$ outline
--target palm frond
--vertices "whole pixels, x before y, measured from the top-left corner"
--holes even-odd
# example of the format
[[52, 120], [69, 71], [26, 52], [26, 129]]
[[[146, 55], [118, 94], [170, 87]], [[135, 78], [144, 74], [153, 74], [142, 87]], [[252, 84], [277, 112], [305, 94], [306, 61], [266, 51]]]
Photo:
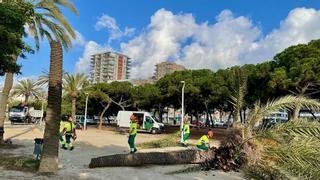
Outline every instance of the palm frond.
[[310, 110], [319, 110], [320, 108], [320, 102], [316, 100], [307, 98], [302, 96], [293, 96], [289, 95], [289, 96], [282, 97], [274, 100], [267, 103], [263, 106], [260, 105], [260, 103], [255, 104], [255, 105], [252, 111], [250, 112], [249, 117], [249, 121], [248, 125], [252, 128], [256, 125], [254, 124], [261, 122], [263, 118], [272, 113], [273, 112], [281, 110], [285, 110], [289, 111], [293, 109], [297, 106]]
[[13, 88], [12, 95], [15, 96], [22, 96], [27, 97], [25, 96], [32, 97], [37, 97], [40, 92], [44, 90], [38, 85], [36, 81], [33, 81], [29, 79], [22, 79], [24, 80], [20, 80]]
[[87, 77], [86, 75], [82, 73], [78, 73], [74, 75], [67, 73], [65, 73], [63, 79], [63, 93], [72, 97], [77, 97], [79, 93], [87, 84]]
[[66, 50], [70, 49], [72, 47], [72, 43], [71, 38], [74, 39], [76, 38], [76, 34], [71, 26], [63, 15], [59, 6], [65, 7], [71, 10], [74, 14], [78, 15], [76, 8], [73, 6], [72, 1], [64, 0], [39, 0], [34, 2], [35, 15], [27, 22], [31, 36], [34, 37], [36, 48], [39, 49], [39, 44], [40, 38], [47, 38], [49, 42], [56, 40], [60, 42]]
[[67, 8], [72, 11], [75, 15], [78, 15], [78, 11], [77, 10], [72, 3], [67, 1], [68, 0], [53, 0], [54, 2], [55, 3], [63, 6]]
[[264, 139], [272, 140], [278, 143], [273, 144], [265, 144], [265, 149], [262, 154], [262, 164], [266, 165], [270, 164], [270, 161], [273, 162], [270, 168], [274, 168], [278, 169], [280, 173], [285, 174], [289, 174], [298, 178], [303, 179], [317, 179], [320, 175], [319, 169], [320, 167], [320, 122], [310, 122], [303, 120], [299, 120], [297, 121], [291, 121], [287, 123], [279, 125], [272, 129], [260, 133]]

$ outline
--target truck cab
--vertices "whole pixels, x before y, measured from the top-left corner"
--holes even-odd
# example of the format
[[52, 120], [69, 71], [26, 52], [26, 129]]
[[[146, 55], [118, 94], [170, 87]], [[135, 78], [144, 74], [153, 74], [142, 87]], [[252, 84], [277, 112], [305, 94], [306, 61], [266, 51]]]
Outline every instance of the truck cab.
[[29, 107], [23, 106], [14, 106], [9, 109], [9, 119], [11, 122], [11, 124], [18, 123], [25, 123], [27, 122], [28, 108]]

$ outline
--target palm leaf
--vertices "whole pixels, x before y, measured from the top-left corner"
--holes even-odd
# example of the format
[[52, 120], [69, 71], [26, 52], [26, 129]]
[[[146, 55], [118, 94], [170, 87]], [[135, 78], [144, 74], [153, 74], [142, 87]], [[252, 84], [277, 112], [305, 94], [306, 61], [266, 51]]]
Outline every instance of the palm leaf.
[[285, 110], [289, 111], [293, 109], [297, 106], [299, 106], [305, 109], [312, 110], [319, 110], [320, 108], [320, 102], [316, 100], [307, 98], [302, 96], [293, 96], [289, 95], [289, 96], [282, 97], [269, 102], [263, 106], [260, 105], [260, 103], [256, 103], [254, 107], [251, 111], [249, 115], [249, 122], [248, 124], [249, 128], [253, 129], [253, 128], [257, 123], [261, 122], [263, 118], [275, 111]]
[[270, 160], [274, 162], [272, 168], [278, 169], [280, 173], [285, 174], [289, 174], [290, 176], [294, 176], [300, 179], [317, 179], [320, 175], [319, 169], [320, 167], [320, 123], [318, 122], [311, 122], [300, 120], [279, 125], [272, 129], [261, 132], [262, 137], [269, 140], [273, 140], [277, 142], [276, 144], [266, 144], [264, 149], [262, 157], [262, 164], [266, 165]]

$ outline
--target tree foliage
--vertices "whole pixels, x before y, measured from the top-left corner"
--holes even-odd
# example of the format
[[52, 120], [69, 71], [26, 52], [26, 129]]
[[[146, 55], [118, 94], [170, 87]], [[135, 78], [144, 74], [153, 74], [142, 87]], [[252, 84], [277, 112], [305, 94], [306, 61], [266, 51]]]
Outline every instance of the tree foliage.
[[24, 53], [32, 51], [30, 47], [23, 41], [22, 37], [26, 35], [24, 26], [28, 19], [34, 12], [31, 3], [17, 3], [13, 1], [5, 1], [2, 3], [0, 3], [0, 63], [0, 75], [4, 75], [6, 72], [19, 73], [20, 71], [20, 65], [16, 64], [14, 57], [15, 56], [21, 55], [21, 57], [25, 57]]

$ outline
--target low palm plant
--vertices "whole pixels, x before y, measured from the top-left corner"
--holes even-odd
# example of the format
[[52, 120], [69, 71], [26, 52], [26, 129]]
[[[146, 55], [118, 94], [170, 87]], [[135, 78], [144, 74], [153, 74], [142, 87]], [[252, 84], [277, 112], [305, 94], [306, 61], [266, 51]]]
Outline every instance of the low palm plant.
[[64, 95], [67, 95], [71, 97], [72, 99], [72, 113], [73, 121], [75, 116], [76, 110], [76, 100], [78, 97], [80, 92], [87, 84], [87, 77], [85, 74], [81, 74], [77, 73], [78, 74], [73, 75], [66, 73], [63, 78], [63, 89]]

